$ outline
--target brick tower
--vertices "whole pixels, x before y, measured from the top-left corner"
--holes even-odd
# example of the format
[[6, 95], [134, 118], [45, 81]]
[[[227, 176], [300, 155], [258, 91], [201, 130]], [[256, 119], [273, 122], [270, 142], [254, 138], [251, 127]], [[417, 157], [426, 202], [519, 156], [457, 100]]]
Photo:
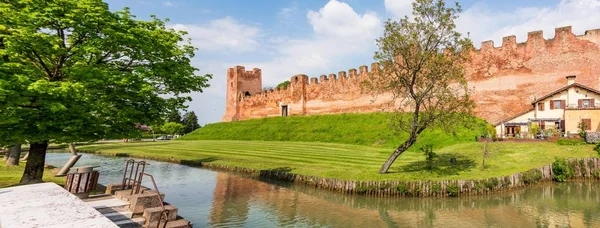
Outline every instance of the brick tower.
[[225, 114], [222, 118], [222, 121], [226, 122], [239, 120], [240, 110], [240, 99], [245, 96], [254, 95], [262, 91], [262, 78], [261, 69], [255, 68], [251, 71], [245, 71], [245, 66], [236, 66], [227, 70], [227, 79], [226, 110]]

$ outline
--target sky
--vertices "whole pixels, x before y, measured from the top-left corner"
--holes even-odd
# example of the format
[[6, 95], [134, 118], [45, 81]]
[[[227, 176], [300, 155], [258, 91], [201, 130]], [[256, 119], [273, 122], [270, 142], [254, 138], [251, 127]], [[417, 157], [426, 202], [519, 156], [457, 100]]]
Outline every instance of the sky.
[[[364, 65], [370, 66], [373, 61], [373, 55], [377, 48], [375, 41], [382, 33], [383, 22], [389, 19], [396, 20], [412, 13], [411, 0], [218, 0], [107, 0], [110, 8], [115, 11], [128, 7], [141, 20], [148, 20], [152, 14], [162, 19], [169, 18], [168, 27], [187, 31], [193, 45], [198, 48], [191, 63], [199, 70], [197, 75], [212, 74], [210, 86], [201, 93], [191, 93], [193, 101], [188, 103], [188, 111], [195, 111], [201, 124], [219, 122], [225, 111], [226, 83], [226, 69], [240, 64], [248, 69], [262, 68], [263, 87], [272, 87], [296, 74], [305, 74], [312, 77], [344, 71]], [[503, 36], [516, 35], [518, 42], [525, 42], [529, 31], [543, 30], [546, 38], [554, 37], [554, 28], [572, 25], [574, 34], [582, 34], [587, 30], [600, 28], [600, 0], [464, 0], [459, 2], [463, 10], [456, 22], [458, 31], [472, 39], [477, 48], [482, 41], [491, 40], [499, 47]], [[447, 0], [447, 4], [454, 4], [453, 0]]]

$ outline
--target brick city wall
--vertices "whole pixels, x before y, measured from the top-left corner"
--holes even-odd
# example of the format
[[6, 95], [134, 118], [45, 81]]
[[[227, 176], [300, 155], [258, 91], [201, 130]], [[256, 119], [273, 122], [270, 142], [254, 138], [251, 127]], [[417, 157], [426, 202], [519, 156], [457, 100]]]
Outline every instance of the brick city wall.
[[[492, 123], [521, 112], [531, 107], [531, 101], [566, 85], [565, 75], [577, 75], [576, 82], [599, 90], [600, 62], [600, 29], [586, 31], [582, 36], [573, 34], [570, 26], [555, 29], [555, 37], [551, 39], [544, 39], [542, 31], [529, 32], [527, 42], [517, 43], [515, 36], [504, 37], [500, 47], [495, 47], [492, 41], [483, 42], [480, 49], [473, 51], [469, 62], [464, 65], [469, 88], [477, 105], [476, 114]], [[367, 66], [361, 66], [359, 70], [351, 69], [347, 72], [341, 71], [337, 74], [322, 75], [318, 78], [310, 78], [305, 75], [297, 75], [290, 78], [291, 86], [282, 90], [261, 90], [261, 70], [245, 71], [244, 67], [237, 66], [228, 70], [228, 82], [226, 112], [222, 121], [227, 121], [280, 116], [282, 111], [282, 106], [287, 106], [290, 115], [328, 114], [333, 113], [389, 111], [390, 94], [376, 95], [364, 90], [361, 85], [363, 81], [368, 79], [369, 75], [377, 72], [380, 65], [373, 63], [370, 72]]]

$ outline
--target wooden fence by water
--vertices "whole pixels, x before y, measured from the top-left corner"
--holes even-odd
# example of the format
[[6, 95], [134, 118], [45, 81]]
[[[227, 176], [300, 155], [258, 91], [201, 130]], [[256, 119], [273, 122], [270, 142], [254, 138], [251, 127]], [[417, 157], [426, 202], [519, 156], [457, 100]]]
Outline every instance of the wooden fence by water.
[[[276, 170], [257, 170], [246, 168], [228, 166], [202, 162], [186, 161], [156, 157], [139, 157], [142, 158], [170, 162], [216, 170], [227, 171], [244, 174], [257, 178], [266, 178], [311, 186], [318, 188], [350, 194], [358, 194], [372, 196], [397, 197], [401, 196], [422, 197], [439, 197], [477, 195], [485, 195], [522, 187], [544, 181], [552, 181], [554, 177], [551, 164], [538, 168], [505, 176], [474, 180], [440, 180], [406, 181], [395, 180], [379, 181], [364, 181], [342, 180], [297, 174]], [[570, 179], [600, 179], [600, 158], [573, 158], [568, 160], [569, 167], [574, 171], [574, 175]], [[88, 153], [107, 154], [102, 152], [84, 151]], [[120, 154], [112, 154], [118, 156]]]

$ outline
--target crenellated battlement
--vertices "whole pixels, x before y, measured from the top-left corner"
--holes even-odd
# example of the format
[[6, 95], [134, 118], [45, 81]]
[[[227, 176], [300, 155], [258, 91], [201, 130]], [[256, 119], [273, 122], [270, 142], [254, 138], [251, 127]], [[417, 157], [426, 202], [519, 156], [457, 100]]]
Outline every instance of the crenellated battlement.
[[496, 51], [511, 51], [522, 48], [525, 51], [534, 51], [543, 49], [548, 46], [567, 45], [571, 42], [575, 42], [578, 40], [599, 39], [600, 35], [600, 29], [586, 30], [584, 34], [580, 35], [573, 34], [571, 26], [566, 26], [564, 27], [555, 28], [555, 36], [550, 39], [545, 39], [542, 30], [532, 31], [527, 33], [527, 40], [524, 42], [518, 43], [515, 35], [506, 36], [502, 38], [502, 45], [497, 47], [494, 45], [494, 41], [491, 40], [483, 41], [479, 49], [474, 50], [475, 54], [487, 53]]
[[[562, 78], [556, 79], [555, 75], [577, 74], [582, 84], [594, 87], [600, 86], [600, 67], [600, 33], [600, 29], [587, 30], [584, 34], [574, 35], [571, 26], [555, 28], [555, 35], [551, 38], [544, 38], [544, 31], [528, 31], [525, 41], [518, 42], [516, 35], [502, 37], [501, 43], [490, 40], [482, 42], [480, 48], [472, 51], [468, 60], [463, 63], [466, 77], [473, 92], [473, 98], [477, 105], [476, 111], [480, 117], [492, 122], [502, 119], [508, 115], [526, 108], [528, 104], [520, 105], [525, 98], [549, 92], [554, 89], [553, 84], [562, 84]], [[377, 62], [369, 66], [365, 65], [344, 71], [312, 77], [302, 74], [291, 76], [289, 86], [285, 88], [262, 90], [261, 69], [246, 70], [243, 66], [236, 66], [228, 69], [226, 113], [222, 121], [228, 121], [286, 115], [306, 115], [351, 112], [363, 112], [386, 111], [390, 103], [375, 101], [372, 93], [362, 89], [363, 81], [374, 79], [373, 75], [379, 75], [382, 68]], [[388, 95], [377, 95], [383, 97]]]
[[[289, 78], [290, 84], [287, 88], [273, 89], [268, 89], [253, 93], [249, 95], [242, 91], [237, 91], [236, 96], [240, 102], [249, 105], [263, 105], [267, 103], [279, 100], [292, 99], [299, 99], [306, 96], [307, 90], [312, 91], [328, 91], [334, 93], [339, 93], [343, 91], [353, 90], [360, 90], [361, 81], [369, 79], [369, 75], [373, 73], [373, 69], [370, 73], [368, 66], [362, 65], [358, 69], [354, 68], [344, 71], [340, 71], [336, 74], [332, 73], [327, 75], [324, 74], [318, 77], [312, 77], [302, 74], [295, 75]], [[261, 70], [256, 68], [252, 71], [244, 71], [244, 67], [237, 66], [233, 68], [229, 68], [228, 72], [238, 72], [246, 78], [252, 78], [259, 77]], [[377, 71], [380, 67], [378, 63], [374, 63], [370, 66]]]

